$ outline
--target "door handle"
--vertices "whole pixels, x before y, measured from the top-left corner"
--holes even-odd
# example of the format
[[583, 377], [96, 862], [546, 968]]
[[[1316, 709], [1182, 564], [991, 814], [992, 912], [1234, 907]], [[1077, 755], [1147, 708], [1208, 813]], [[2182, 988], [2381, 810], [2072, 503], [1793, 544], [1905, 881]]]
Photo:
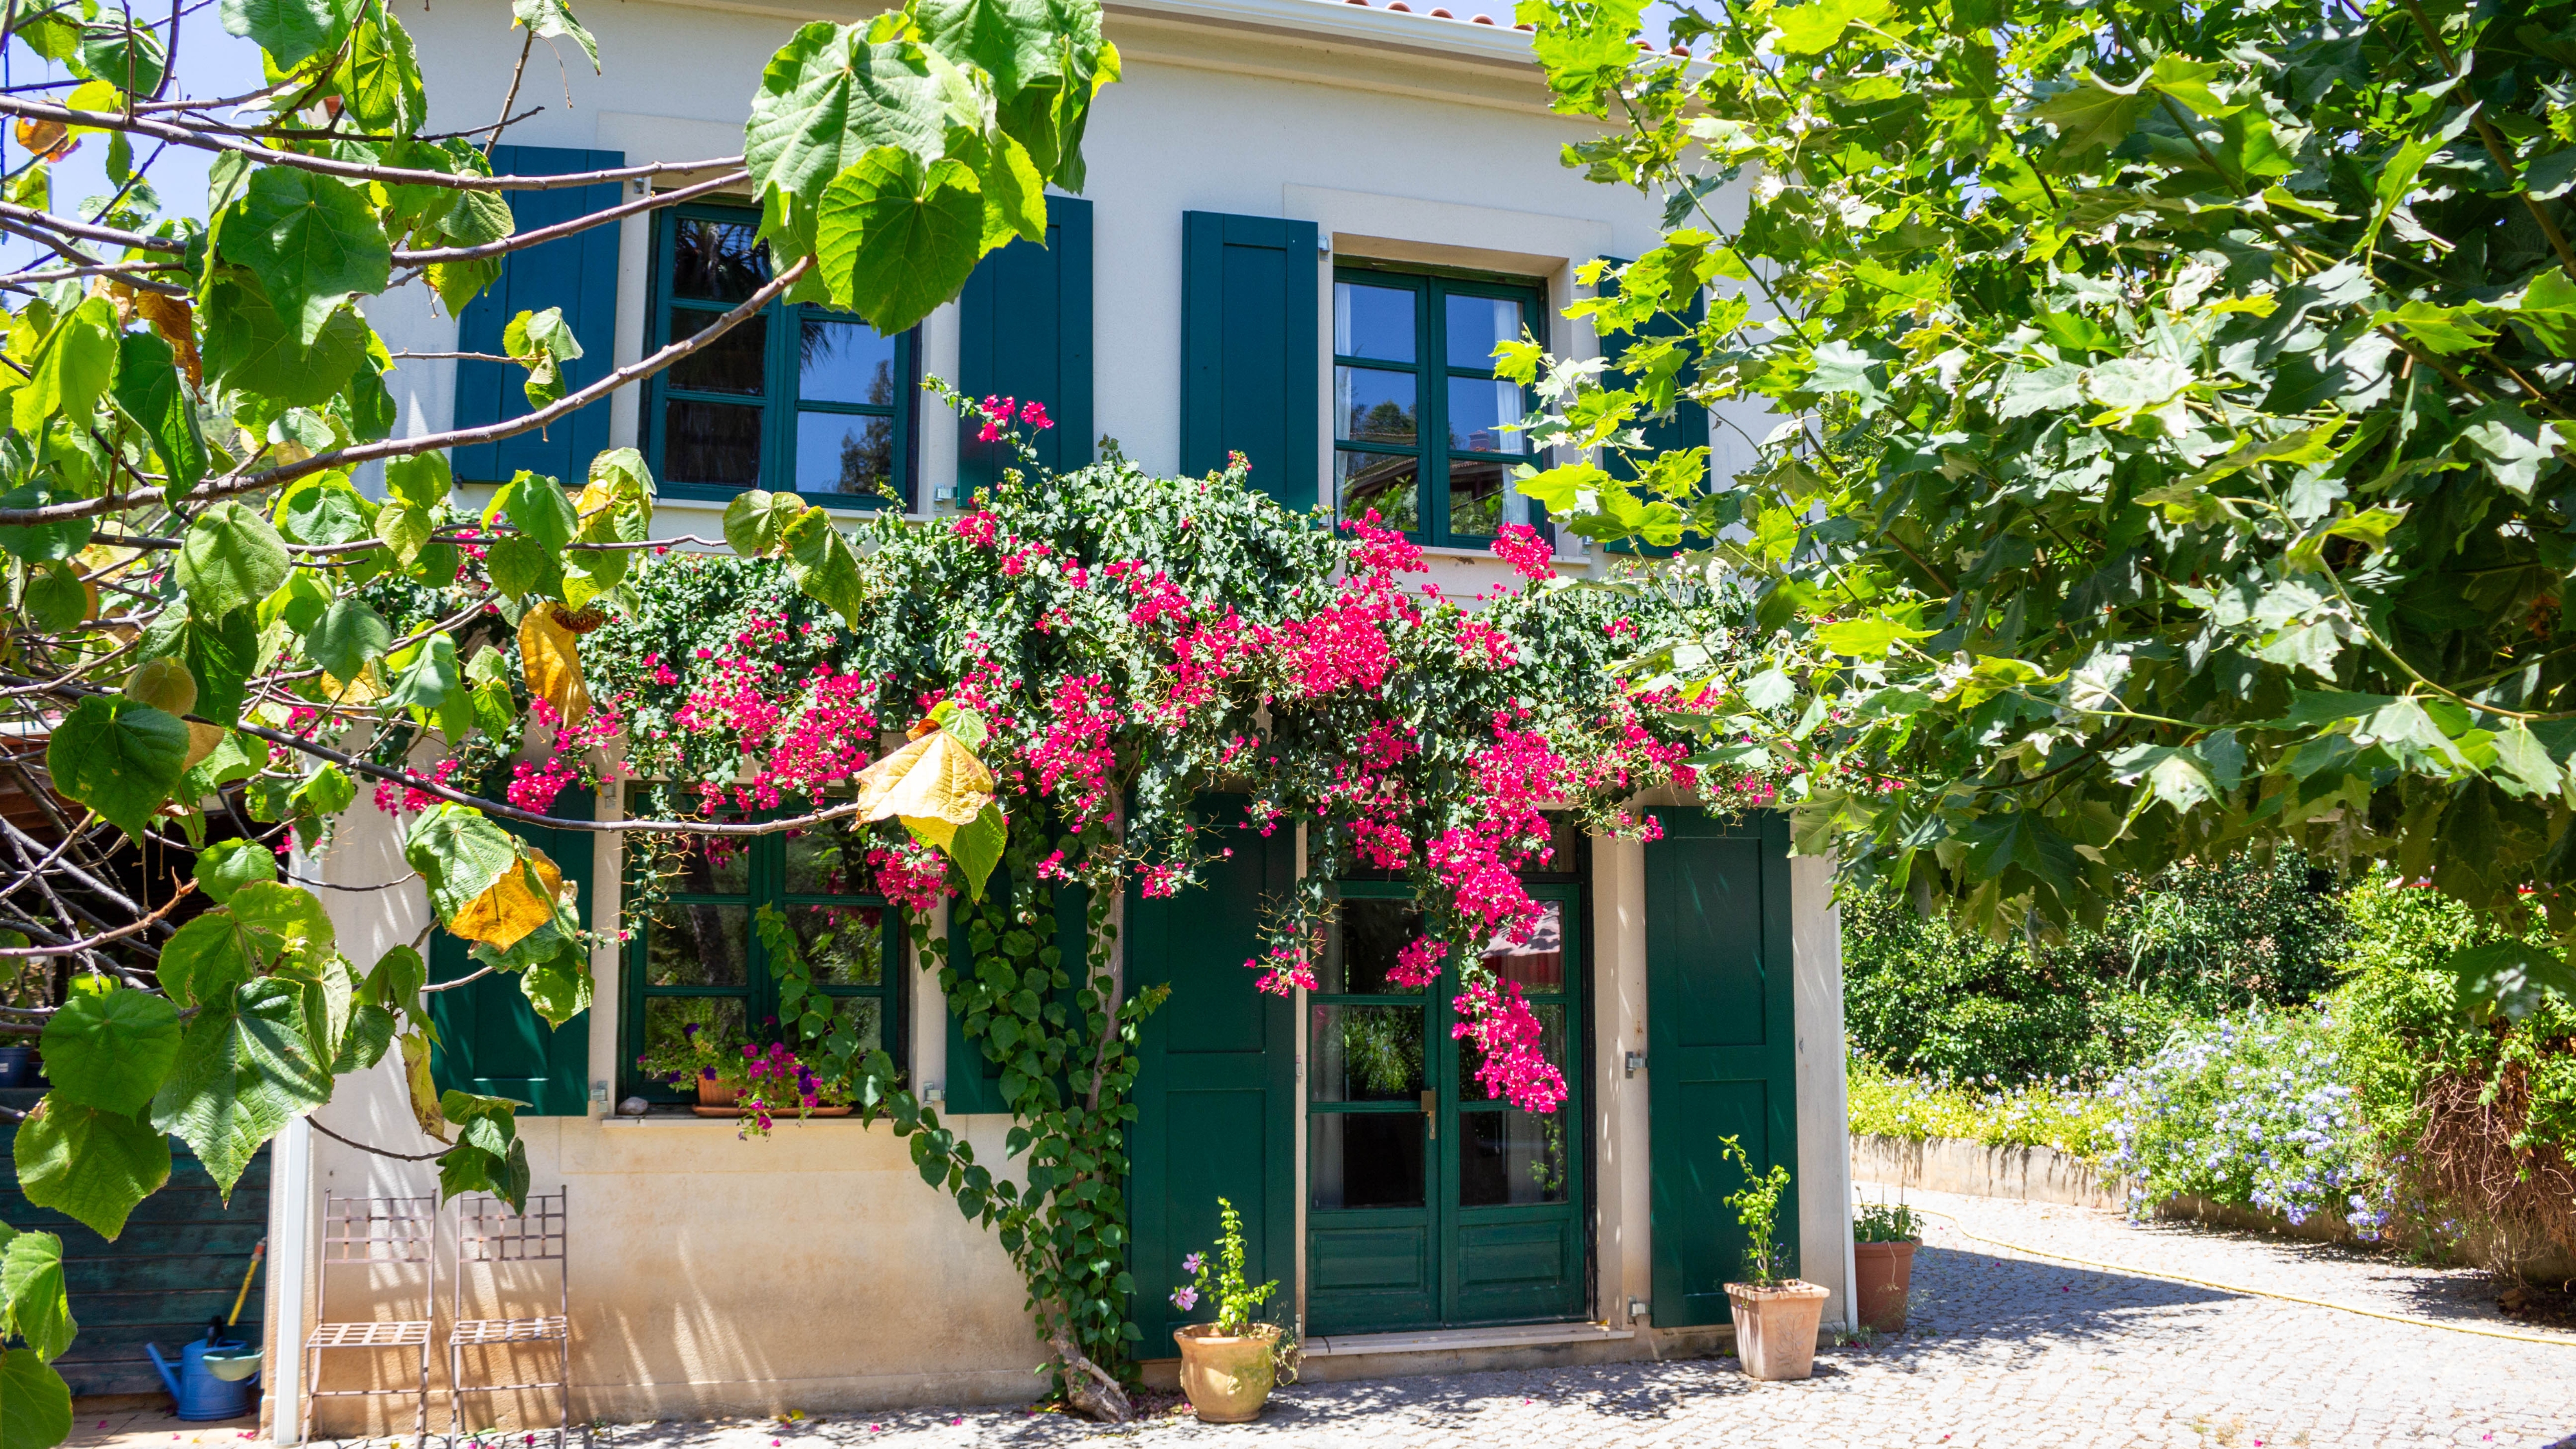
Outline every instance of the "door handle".
[[1426, 1089], [1420, 1093], [1421, 1109], [1427, 1120], [1427, 1140], [1437, 1141], [1438, 1098], [1436, 1090]]

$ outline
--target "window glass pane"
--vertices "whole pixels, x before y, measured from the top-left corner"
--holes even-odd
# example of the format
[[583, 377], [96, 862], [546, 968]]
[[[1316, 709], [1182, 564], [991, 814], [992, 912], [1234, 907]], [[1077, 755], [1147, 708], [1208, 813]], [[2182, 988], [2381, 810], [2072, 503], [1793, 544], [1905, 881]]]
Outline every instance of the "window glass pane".
[[1484, 965], [1502, 979], [1519, 983], [1525, 991], [1536, 993], [1559, 992], [1565, 988], [1565, 964], [1563, 948], [1563, 903], [1558, 901], [1540, 901], [1541, 915], [1527, 941], [1516, 944], [1499, 935], [1481, 952]]
[[1528, 451], [1522, 433], [1504, 429], [1523, 420], [1523, 393], [1517, 384], [1500, 380], [1451, 377], [1447, 380], [1449, 448], [1459, 451], [1520, 454]]
[[1424, 1115], [1417, 1113], [1319, 1113], [1310, 1118], [1310, 1158], [1311, 1206], [1319, 1210], [1423, 1207], [1426, 1202], [1424, 1163]]
[[754, 240], [755, 228], [753, 223], [684, 218], [676, 223], [673, 289], [677, 296], [732, 302], [744, 300], [769, 280], [770, 272], [766, 248]]
[[750, 487], [760, 482], [760, 439], [764, 409], [754, 405], [736, 405], [670, 400], [665, 405], [662, 481]]
[[1391, 985], [1385, 979], [1399, 952], [1422, 934], [1423, 912], [1407, 901], [1350, 898], [1340, 904], [1319, 975], [1319, 987], [1324, 993], [1369, 994], [1402, 993], [1417, 989]]
[[874, 879], [865, 862], [870, 843], [864, 829], [846, 818], [788, 832], [784, 841], [785, 891], [792, 895], [874, 893]]
[[801, 412], [798, 416], [795, 490], [804, 493], [884, 497], [891, 487], [893, 456], [893, 421], [887, 417], [863, 414]]
[[[686, 390], [760, 396], [764, 390], [767, 316], [749, 318], [709, 342], [706, 347], [674, 363], [669, 372], [670, 385]], [[697, 334], [724, 314], [675, 308], [671, 315], [671, 340], [677, 343]]]
[[[745, 1040], [746, 1007], [743, 999], [727, 997], [648, 997], [645, 1002], [645, 1052], [679, 1044], [688, 1038], [687, 1028], [695, 1025], [709, 1052], [738, 1054], [734, 1049]], [[693, 1084], [686, 1081], [665, 1084], [683, 1092], [693, 1091]]]
[[[1544, 1058], [1562, 1071], [1564, 1064], [1564, 1028], [1566, 1008], [1563, 1004], [1531, 1003], [1528, 1008], [1541, 1026], [1540, 1050]], [[1458, 1089], [1461, 1101], [1495, 1100], [1498, 1095], [1487, 1088], [1476, 1076], [1486, 1059], [1472, 1036], [1458, 1038]]]
[[[711, 836], [683, 836], [674, 845], [664, 844], [652, 855], [653, 868], [661, 873], [667, 893], [737, 895], [748, 892], [753, 841], [746, 838]], [[643, 814], [642, 802], [630, 803], [630, 811]]]
[[884, 1023], [885, 1001], [877, 996], [840, 997], [834, 1013], [857, 1039], [860, 1053], [884, 1049]]
[[1540, 1116], [1508, 1109], [1460, 1113], [1459, 1204], [1468, 1207], [1528, 1205], [1562, 1202], [1566, 1196], [1564, 1112]]
[[1313, 1099], [1320, 1101], [1389, 1101], [1418, 1099], [1423, 1088], [1424, 1011], [1418, 1006], [1393, 1007], [1316, 1005], [1312, 1007], [1313, 1041], [1310, 1055]]
[[1454, 535], [1482, 537], [1496, 536], [1504, 519], [1503, 509], [1509, 486], [1509, 464], [1453, 461], [1450, 465], [1449, 509], [1448, 531]]
[[817, 985], [872, 986], [882, 982], [885, 941], [884, 910], [878, 906], [788, 906], [785, 913]]
[[1487, 369], [1493, 367], [1493, 351], [1498, 342], [1519, 340], [1524, 329], [1523, 305], [1518, 300], [1453, 294], [1446, 297], [1446, 357], [1448, 366]]
[[668, 903], [648, 923], [646, 982], [652, 986], [742, 986], [747, 980], [745, 965], [751, 911], [746, 905]]
[[802, 319], [799, 352], [799, 400], [886, 405], [895, 402], [895, 341], [864, 323], [806, 316]]
[[1336, 367], [1337, 437], [1348, 440], [1409, 445], [1417, 440], [1417, 378], [1415, 374], [1366, 368]]
[[1344, 451], [1336, 453], [1336, 482], [1342, 517], [1357, 522], [1373, 511], [1382, 525], [1406, 532], [1417, 532], [1421, 529], [1419, 502], [1418, 459], [1409, 455], [1395, 456]]
[[1416, 293], [1410, 288], [1391, 288], [1344, 281], [1335, 284], [1335, 352], [1346, 355], [1406, 363], [1416, 361]]

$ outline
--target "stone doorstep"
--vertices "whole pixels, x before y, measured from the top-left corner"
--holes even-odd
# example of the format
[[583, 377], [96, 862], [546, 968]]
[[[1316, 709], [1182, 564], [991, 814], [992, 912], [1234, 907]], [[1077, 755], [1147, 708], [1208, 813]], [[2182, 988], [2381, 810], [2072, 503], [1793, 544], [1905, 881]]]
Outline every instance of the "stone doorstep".
[[1589, 1321], [1411, 1332], [1322, 1336], [1306, 1340], [1303, 1352], [1307, 1359], [1373, 1354], [1437, 1353], [1499, 1348], [1551, 1346], [1631, 1340], [1637, 1336], [1634, 1330], [1613, 1329], [1601, 1323]]
[[[1301, 1380], [1308, 1383], [1552, 1367], [1563, 1365], [1710, 1357], [1733, 1351], [1733, 1331], [1726, 1324], [1676, 1330], [1618, 1329], [1589, 1321], [1396, 1333], [1318, 1336], [1303, 1345]], [[1178, 1358], [1145, 1360], [1139, 1365], [1147, 1386], [1168, 1391], [1177, 1388]]]

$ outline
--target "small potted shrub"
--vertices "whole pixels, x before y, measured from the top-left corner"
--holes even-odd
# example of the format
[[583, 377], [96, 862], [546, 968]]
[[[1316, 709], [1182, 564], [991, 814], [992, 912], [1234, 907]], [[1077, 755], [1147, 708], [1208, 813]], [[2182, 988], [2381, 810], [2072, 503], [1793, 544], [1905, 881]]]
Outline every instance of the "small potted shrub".
[[1211, 1264], [1204, 1253], [1192, 1253], [1183, 1259], [1182, 1268], [1195, 1280], [1172, 1293], [1171, 1302], [1185, 1312], [1195, 1309], [1203, 1298], [1212, 1298], [1219, 1313], [1215, 1322], [1186, 1326], [1173, 1332], [1181, 1356], [1180, 1383], [1199, 1420], [1211, 1423], [1247, 1423], [1255, 1417], [1275, 1385], [1283, 1335], [1279, 1325], [1254, 1320], [1256, 1312], [1278, 1287], [1276, 1280], [1251, 1288], [1244, 1278], [1245, 1255], [1240, 1214], [1221, 1197], [1222, 1233], [1218, 1264]]
[[677, 1031], [650, 1045], [635, 1061], [639, 1072], [662, 1080], [677, 1091], [694, 1089], [701, 1114], [732, 1115], [744, 1078], [743, 1042], [713, 1021], [713, 1007], [693, 1003], [690, 1017], [678, 1023]]
[[1901, 1333], [1906, 1329], [1911, 1262], [1921, 1237], [1919, 1220], [1907, 1204], [1863, 1204], [1854, 1226], [1855, 1298], [1862, 1324], [1875, 1333]]
[[1792, 1180], [1787, 1168], [1775, 1165], [1767, 1174], [1757, 1173], [1734, 1135], [1720, 1139], [1726, 1152], [1746, 1174], [1747, 1186], [1724, 1200], [1735, 1209], [1748, 1238], [1746, 1261], [1748, 1281], [1725, 1284], [1732, 1306], [1738, 1356], [1747, 1374], [1758, 1380], [1792, 1380], [1810, 1377], [1822, 1309], [1829, 1289], [1788, 1276], [1788, 1252], [1777, 1240], [1777, 1216], [1780, 1199]]

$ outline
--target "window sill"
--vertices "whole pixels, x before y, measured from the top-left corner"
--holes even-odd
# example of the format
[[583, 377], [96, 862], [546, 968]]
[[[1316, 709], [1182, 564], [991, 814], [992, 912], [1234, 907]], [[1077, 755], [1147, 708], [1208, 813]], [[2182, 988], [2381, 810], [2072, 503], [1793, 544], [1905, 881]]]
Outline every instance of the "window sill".
[[[658, 1108], [642, 1117], [623, 1116], [613, 1113], [592, 1119], [599, 1125], [641, 1129], [701, 1128], [727, 1132], [739, 1131], [739, 1116], [702, 1117], [684, 1108]], [[846, 1116], [802, 1118], [791, 1116], [774, 1117], [772, 1131], [790, 1128], [866, 1125], [856, 1112]]]

